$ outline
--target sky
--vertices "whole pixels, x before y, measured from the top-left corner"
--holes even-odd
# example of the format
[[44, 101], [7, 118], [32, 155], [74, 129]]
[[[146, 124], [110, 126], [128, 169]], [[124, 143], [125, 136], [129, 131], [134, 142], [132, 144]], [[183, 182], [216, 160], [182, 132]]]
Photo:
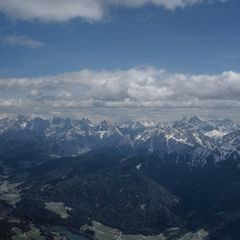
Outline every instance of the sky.
[[129, 119], [138, 120], [142, 119], [164, 121], [172, 120], [187, 116], [196, 115], [203, 118], [231, 118], [240, 122], [240, 27], [240, 0], [234, 0], [46, 0], [0, 0], [0, 117], [15, 114], [28, 114], [44, 116], [57, 116], [78, 118], [85, 117], [96, 119], [125, 120]]

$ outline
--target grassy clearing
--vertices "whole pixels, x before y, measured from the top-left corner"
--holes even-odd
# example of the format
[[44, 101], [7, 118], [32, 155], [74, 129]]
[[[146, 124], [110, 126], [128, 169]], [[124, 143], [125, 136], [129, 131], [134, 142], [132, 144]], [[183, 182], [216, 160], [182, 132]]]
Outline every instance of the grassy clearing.
[[26, 232], [22, 232], [22, 230], [18, 228], [14, 227], [13, 229], [12, 227], [12, 232], [14, 233], [14, 237], [13, 235], [12, 240], [45, 240], [47, 239], [43, 236], [41, 234], [40, 230], [35, 227], [32, 226], [30, 230], [31, 231]]
[[[95, 235], [98, 240], [166, 240], [170, 238], [165, 237], [164, 234], [163, 234], [152, 236], [137, 235], [123, 234], [120, 230], [109, 227], [95, 221], [93, 221], [91, 227], [85, 225], [82, 229], [83, 231], [87, 229], [89, 229], [95, 232]], [[204, 230], [199, 230], [198, 232], [194, 233], [191, 232], [175, 240], [206, 240], [209, 234]]]
[[48, 202], [50, 203], [45, 203], [45, 208], [48, 210], [53, 212], [57, 214], [63, 219], [65, 219], [69, 217], [70, 215], [68, 213], [73, 210], [72, 209], [68, 207], [65, 206], [64, 203], [60, 202]]
[[[96, 238], [99, 240], [165, 240], [166, 238], [161, 234], [162, 235], [151, 236], [135, 235], [123, 234], [120, 230], [112, 228], [109, 227], [95, 221], [93, 221], [93, 225], [90, 229], [94, 231], [96, 234]], [[84, 230], [90, 227], [84, 226], [82, 230]]]
[[9, 204], [15, 206], [17, 202], [21, 201], [21, 193], [20, 195], [21, 190], [18, 188], [22, 183], [23, 182], [17, 183], [10, 183], [9, 181], [5, 180], [1, 182], [0, 183], [0, 200], [6, 201]]
[[202, 229], [195, 233], [189, 233], [180, 238], [179, 240], [203, 240], [207, 239], [208, 235], [209, 236], [208, 232], [206, 232], [206, 231]]

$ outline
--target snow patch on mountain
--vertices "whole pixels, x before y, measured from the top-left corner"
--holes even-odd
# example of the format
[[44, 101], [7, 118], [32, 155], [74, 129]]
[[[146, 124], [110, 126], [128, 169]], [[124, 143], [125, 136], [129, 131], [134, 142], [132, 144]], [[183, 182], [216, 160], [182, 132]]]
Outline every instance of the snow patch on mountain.
[[228, 133], [226, 132], [222, 132], [224, 131], [213, 129], [215, 130], [210, 131], [205, 133], [206, 136], [213, 138], [221, 138]]

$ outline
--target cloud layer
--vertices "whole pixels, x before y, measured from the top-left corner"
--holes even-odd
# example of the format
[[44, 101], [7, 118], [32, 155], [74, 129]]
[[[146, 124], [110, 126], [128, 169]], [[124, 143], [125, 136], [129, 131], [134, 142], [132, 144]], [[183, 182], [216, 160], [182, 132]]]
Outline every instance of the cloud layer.
[[[111, 7], [119, 6], [128, 7], [142, 7], [143, 5], [150, 4], [163, 7], [170, 10], [174, 10], [175, 8], [182, 7], [190, 6], [198, 3], [209, 2], [209, 0], [130, 0], [132, 1], [126, 0], [40, 0], [21, 0], [23, 1], [15, 0], [0, 0], [0, 11], [4, 13], [13, 18], [24, 20], [30, 20], [35, 19], [48, 22], [51, 21], [66, 21], [75, 18], [82, 18], [87, 20], [94, 21], [101, 20], [106, 14], [107, 10]], [[216, 1], [221, 2], [224, 0], [213, 0]]]
[[216, 111], [227, 111], [232, 114], [236, 112], [240, 106], [240, 73], [232, 72], [227, 72], [217, 75], [201, 75], [179, 74], [169, 73], [161, 69], [157, 69], [152, 67], [139, 67], [127, 70], [105, 71], [98, 71], [84, 70], [77, 72], [67, 73], [48, 77], [12, 79], [0, 79], [0, 92], [1, 96], [7, 95], [16, 97], [7, 97], [0, 99], [0, 112], [5, 113], [18, 113], [23, 112], [48, 115], [54, 112], [63, 115], [68, 113], [95, 116], [108, 114], [109, 116], [113, 115], [117, 112], [120, 117], [124, 113], [130, 112], [133, 118], [138, 115], [144, 118], [151, 112], [155, 113], [164, 111], [173, 112], [181, 112], [184, 116], [189, 110], [201, 112], [208, 111], [214, 115]]
[[8, 45], [14, 45], [19, 46], [26, 47], [34, 49], [35, 48], [39, 48], [44, 46], [44, 43], [40, 41], [27, 37], [29, 36], [21, 35], [7, 35], [9, 36], [1, 37], [0, 40], [1, 42]]

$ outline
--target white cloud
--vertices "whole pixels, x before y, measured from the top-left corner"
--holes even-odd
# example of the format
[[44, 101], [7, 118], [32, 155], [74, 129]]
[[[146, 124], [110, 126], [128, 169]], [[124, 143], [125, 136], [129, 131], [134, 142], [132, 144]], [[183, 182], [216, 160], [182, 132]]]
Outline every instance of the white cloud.
[[72, 99], [72, 93], [71, 93], [67, 91], [60, 91], [56, 96], [57, 99], [63, 99], [67, 100]]
[[0, 99], [0, 107], [1, 109], [8, 108], [18, 108], [22, 106], [23, 101], [20, 99]]
[[[209, 0], [20, 0], [0, 0], [0, 11], [15, 19], [28, 20], [35, 19], [48, 22], [49, 21], [67, 21], [74, 18], [80, 18], [92, 21], [100, 20], [106, 15], [107, 9], [113, 6], [136, 7], [140, 7], [147, 4], [151, 4], [156, 6], [160, 6], [170, 10], [174, 10], [175, 8], [182, 7], [190, 6], [199, 3], [205, 2], [209, 2]], [[222, 2], [222, 0], [216, 0], [214, 1]]]
[[44, 46], [44, 43], [40, 41], [27, 37], [29, 36], [21, 35], [8, 35], [10, 36], [1, 37], [0, 40], [2, 42], [5, 44], [12, 45], [14, 45], [26, 47], [34, 49], [35, 48], [39, 48]]
[[80, 112], [93, 115], [99, 115], [100, 109], [105, 109], [110, 115], [117, 111], [120, 115], [127, 112], [131, 112], [131, 115], [137, 114], [148, 115], [147, 112], [152, 111], [156, 113], [160, 111], [185, 112], [190, 110], [202, 112], [209, 110], [210, 112], [221, 111], [227, 111], [233, 114], [240, 106], [240, 73], [228, 71], [218, 75], [198, 75], [169, 73], [161, 69], [157, 69], [152, 67], [140, 67], [127, 70], [105, 71], [98, 71], [84, 70], [77, 72], [67, 73], [49, 77], [10, 79], [0, 79], [0, 94], [7, 92], [12, 95], [17, 95], [16, 99], [10, 99], [6, 98], [0, 100], [0, 111], [8, 106], [8, 112], [14, 112], [22, 110], [42, 114], [48, 114], [53, 111], [64, 114], [70, 111], [75, 114]]
[[34, 89], [32, 91], [31, 89], [29, 96], [33, 97], [37, 97], [41, 95], [41, 92], [37, 91], [39, 90]]

